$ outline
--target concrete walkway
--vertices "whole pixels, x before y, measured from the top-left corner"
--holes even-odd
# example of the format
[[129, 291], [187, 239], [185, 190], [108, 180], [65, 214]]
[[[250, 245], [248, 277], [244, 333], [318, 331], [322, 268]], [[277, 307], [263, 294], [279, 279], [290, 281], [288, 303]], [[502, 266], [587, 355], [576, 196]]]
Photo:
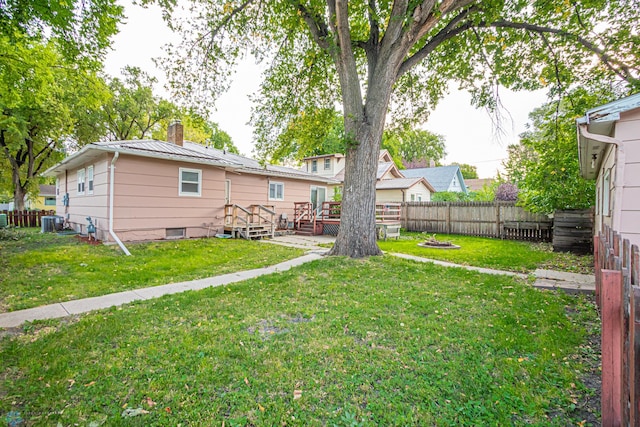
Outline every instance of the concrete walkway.
[[[328, 236], [300, 236], [290, 235], [262, 241], [271, 244], [277, 244], [308, 250], [306, 255], [272, 266], [222, 275], [208, 278], [145, 288], [43, 306], [0, 314], [0, 328], [16, 327], [27, 321], [60, 318], [121, 305], [140, 300], [145, 300], [182, 292], [226, 285], [281, 271], [321, 258], [328, 249], [317, 246], [326, 243], [333, 243], [335, 238]], [[572, 293], [581, 292], [593, 293], [595, 289], [595, 281], [593, 276], [559, 272], [548, 270], [536, 270], [533, 274], [536, 278], [534, 286], [541, 289], [562, 290]], [[470, 266], [460, 265], [448, 262], [398, 253], [389, 253], [389, 255], [414, 261], [432, 263], [440, 266], [461, 268], [485, 274], [504, 275], [526, 280], [530, 275], [520, 273]]]
[[190, 290], [200, 290], [205, 288], [221, 286], [281, 271], [286, 271], [293, 267], [321, 258], [321, 253], [312, 252], [305, 255], [273, 266], [227, 274], [208, 278], [145, 288], [110, 294], [102, 296], [75, 300], [22, 310], [5, 313], [0, 313], [0, 328], [16, 327], [27, 321], [59, 318], [68, 316], [121, 305], [135, 301], [155, 298], [165, 295], [178, 293]]

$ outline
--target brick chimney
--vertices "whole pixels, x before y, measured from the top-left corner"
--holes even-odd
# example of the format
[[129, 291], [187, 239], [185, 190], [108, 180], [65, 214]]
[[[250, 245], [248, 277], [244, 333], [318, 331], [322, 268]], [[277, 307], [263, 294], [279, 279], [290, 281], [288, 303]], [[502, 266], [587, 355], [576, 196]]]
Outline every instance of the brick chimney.
[[169, 125], [168, 129], [167, 142], [175, 144], [179, 146], [183, 146], [183, 126], [179, 120], [175, 120]]

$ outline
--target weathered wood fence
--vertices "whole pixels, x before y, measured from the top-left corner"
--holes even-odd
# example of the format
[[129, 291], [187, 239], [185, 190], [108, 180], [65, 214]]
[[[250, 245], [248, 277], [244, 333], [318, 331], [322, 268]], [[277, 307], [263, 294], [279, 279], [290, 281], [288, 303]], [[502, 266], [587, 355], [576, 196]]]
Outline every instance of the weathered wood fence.
[[457, 234], [518, 240], [535, 241], [551, 241], [553, 221], [545, 215], [528, 212], [511, 202], [404, 202], [402, 206], [401, 222], [403, 227], [409, 231], [418, 231], [448, 234]]
[[553, 245], [554, 251], [569, 251], [575, 253], [592, 254], [594, 213], [593, 209], [586, 210], [564, 210], [554, 212]]
[[640, 253], [638, 246], [634, 245], [606, 226], [602, 233], [594, 238], [594, 246], [596, 285], [596, 300], [599, 307], [602, 323], [601, 353], [602, 357], [602, 387], [601, 398], [603, 426], [640, 426], [640, 289], [639, 285], [640, 269]]
[[25, 211], [12, 211], [4, 210], [0, 212], [7, 215], [7, 222], [9, 226], [24, 227], [41, 227], [41, 218], [44, 216], [48, 216], [55, 215], [55, 211], [51, 210]]

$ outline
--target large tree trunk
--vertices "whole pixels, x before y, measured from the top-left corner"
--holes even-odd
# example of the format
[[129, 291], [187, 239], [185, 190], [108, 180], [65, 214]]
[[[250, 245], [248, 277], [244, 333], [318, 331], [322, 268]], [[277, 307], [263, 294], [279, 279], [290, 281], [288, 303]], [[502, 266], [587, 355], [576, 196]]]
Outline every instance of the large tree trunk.
[[[366, 106], [362, 107], [343, 95], [343, 103], [345, 110], [345, 129], [347, 136], [347, 145], [340, 228], [336, 241], [329, 255], [348, 256], [354, 258], [382, 255], [376, 241], [376, 222], [375, 213], [377, 172], [382, 135], [392, 86], [392, 81], [387, 77], [389, 73], [385, 72], [380, 79], [372, 78], [368, 89]], [[343, 89], [343, 93], [350, 93]]]
[[359, 127], [360, 132], [354, 136], [358, 145], [348, 149], [346, 154], [345, 175], [343, 191], [340, 228], [335, 244], [329, 254], [358, 258], [382, 254], [376, 243], [375, 211], [376, 181], [381, 136], [381, 132], [376, 132], [371, 125], [362, 122]]
[[14, 186], [14, 210], [21, 211], [25, 209], [25, 205], [24, 200], [25, 200], [26, 192], [21, 183], [19, 175], [19, 170], [14, 169], [12, 174], [12, 178]]

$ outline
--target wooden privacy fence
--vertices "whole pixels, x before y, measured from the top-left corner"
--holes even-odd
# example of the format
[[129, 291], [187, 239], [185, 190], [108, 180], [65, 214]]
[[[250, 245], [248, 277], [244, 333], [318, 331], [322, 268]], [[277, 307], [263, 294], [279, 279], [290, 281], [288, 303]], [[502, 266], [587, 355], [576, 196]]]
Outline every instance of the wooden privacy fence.
[[518, 240], [537, 241], [551, 241], [553, 221], [545, 215], [528, 212], [511, 202], [404, 202], [402, 206], [401, 220], [403, 228], [409, 231], [418, 231], [449, 234], [457, 234]]
[[606, 226], [604, 231], [594, 238], [594, 248], [596, 283], [596, 300], [599, 307], [602, 324], [601, 352], [602, 356], [602, 387], [601, 398], [603, 426], [640, 426], [640, 289], [639, 285], [640, 259], [638, 246], [634, 245]]
[[41, 227], [41, 218], [44, 216], [50, 216], [55, 215], [55, 211], [51, 210], [23, 211], [15, 211], [2, 210], [0, 214], [7, 214], [7, 222], [9, 226], [24, 227]]

